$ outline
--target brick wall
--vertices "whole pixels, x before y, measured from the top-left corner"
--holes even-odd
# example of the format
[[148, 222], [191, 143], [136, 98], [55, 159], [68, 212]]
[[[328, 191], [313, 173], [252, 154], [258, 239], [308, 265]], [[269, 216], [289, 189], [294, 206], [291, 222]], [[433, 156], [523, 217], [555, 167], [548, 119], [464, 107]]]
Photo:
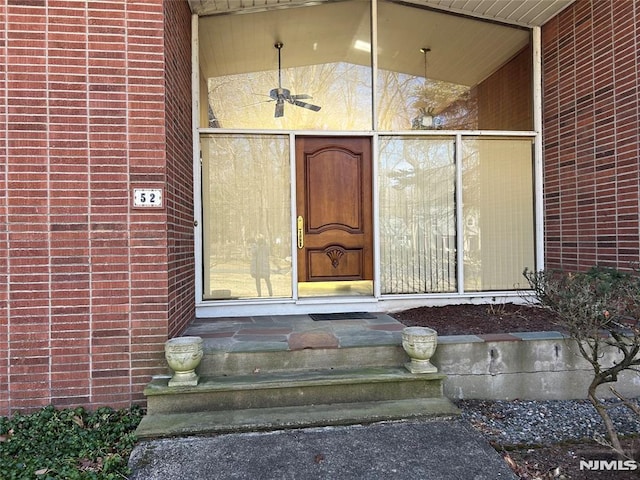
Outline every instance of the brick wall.
[[533, 130], [532, 81], [532, 54], [531, 45], [528, 45], [508, 62], [477, 86], [478, 116], [478, 130]]
[[601, 0], [593, 1], [579, 0], [543, 28], [544, 169], [545, 179], [545, 243], [547, 268], [584, 269], [594, 265], [613, 266], [626, 269], [639, 260], [640, 144], [639, 93], [640, 77], [640, 3], [631, 1]]
[[[7, 141], [6, 137], [7, 121], [7, 104], [5, 100], [7, 94], [6, 57], [6, 42], [7, 36], [4, 28], [0, 28], [0, 127], [1, 131], [0, 136], [0, 415], [9, 411], [8, 379], [9, 370], [8, 365], [9, 346], [8, 341], [8, 299], [9, 295], [8, 288], [8, 233], [7, 224], [8, 219], [7, 168]], [[2, 25], [6, 24], [6, 5], [3, 1], [0, 5], [0, 21]]]
[[[162, 370], [162, 346], [171, 329], [179, 328], [191, 312], [185, 296], [189, 289], [187, 246], [192, 230], [185, 230], [193, 204], [186, 176], [185, 145], [192, 140], [177, 140], [183, 127], [166, 126], [166, 121], [182, 122], [184, 104], [184, 72], [165, 73], [163, 0], [111, 0], [86, 2], [82, 0], [1, 0], [0, 5], [0, 243], [0, 415], [51, 403], [62, 406], [75, 404], [124, 406], [142, 400], [142, 389], [152, 373]], [[131, 207], [131, 188], [139, 185], [165, 188], [167, 209], [137, 210]], [[191, 31], [181, 32], [174, 27], [171, 52], [183, 47]], [[181, 90], [180, 100], [165, 103], [167, 88]], [[188, 22], [188, 10], [172, 4], [171, 9]], [[177, 282], [181, 285], [180, 293], [168, 293]]]
[[169, 338], [178, 335], [195, 316], [194, 212], [193, 193], [193, 160], [191, 67], [191, 14], [187, 1], [165, 2], [165, 78], [167, 94], [166, 101], [166, 120], [167, 184], [166, 192], [168, 223], [169, 305]]

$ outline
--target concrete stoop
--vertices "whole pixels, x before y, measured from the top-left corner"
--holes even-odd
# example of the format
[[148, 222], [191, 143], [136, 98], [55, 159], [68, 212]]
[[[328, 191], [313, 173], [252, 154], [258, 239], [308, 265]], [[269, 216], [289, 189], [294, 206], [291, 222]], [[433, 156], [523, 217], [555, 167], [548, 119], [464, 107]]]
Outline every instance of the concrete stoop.
[[[394, 345], [384, 352], [384, 347], [372, 346], [370, 353], [365, 347], [293, 352], [234, 352], [236, 360], [230, 361], [228, 352], [224, 363], [206, 357], [220, 357], [221, 352], [207, 352], [201, 366], [199, 385], [192, 387], [168, 387], [168, 377], [155, 378], [146, 388], [147, 412], [136, 432], [140, 438], [152, 438], [201, 434], [240, 432], [337, 425], [357, 424], [414, 418], [449, 417], [459, 415], [459, 410], [443, 394], [443, 374], [411, 374], [402, 365], [407, 358], [398, 354], [398, 346]], [[273, 367], [251, 371], [251, 364]], [[372, 365], [362, 366], [362, 360], [368, 358]], [[310, 362], [309, 358], [322, 358], [324, 362]], [[292, 370], [282, 370], [282, 365], [286, 365]], [[309, 368], [310, 363], [321, 368]], [[236, 359], [244, 357], [240, 365]], [[357, 364], [360, 368], [347, 368]], [[213, 375], [213, 365], [218, 365]]]
[[299, 428], [367, 424], [385, 421], [431, 418], [449, 418], [459, 416], [459, 411], [447, 398], [427, 398], [419, 399], [312, 405], [235, 410], [207, 411], [192, 413], [151, 414], [144, 417], [136, 433], [139, 438], [155, 438], [181, 436], [281, 430]]

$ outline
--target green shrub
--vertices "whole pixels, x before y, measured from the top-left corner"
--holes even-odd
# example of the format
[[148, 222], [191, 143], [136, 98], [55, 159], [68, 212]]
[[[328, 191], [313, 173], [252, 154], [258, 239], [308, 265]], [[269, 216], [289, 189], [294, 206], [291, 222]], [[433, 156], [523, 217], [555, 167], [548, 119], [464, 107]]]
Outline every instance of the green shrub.
[[124, 479], [129, 472], [127, 466], [128, 458], [136, 440], [134, 432], [143, 415], [142, 410], [138, 407], [120, 410], [104, 407], [90, 413], [81, 407], [59, 410], [52, 406], [46, 406], [36, 413], [28, 415], [17, 414], [12, 417], [0, 417], [0, 480], [29, 479], [106, 479]]
[[[622, 457], [627, 455], [620, 442], [613, 423], [607, 411], [608, 406], [598, 398], [598, 387], [616, 382], [623, 371], [638, 372], [640, 368], [640, 271], [624, 272], [613, 269], [595, 267], [586, 272], [524, 271], [524, 275], [542, 307], [552, 311], [558, 318], [557, 322], [575, 341], [580, 355], [592, 365], [593, 376], [587, 390], [587, 396], [602, 418], [609, 437], [611, 447]], [[614, 388], [610, 387], [613, 394], [619, 397], [624, 404], [640, 416], [640, 410], [637, 406], [620, 395]], [[617, 354], [613, 360], [605, 360], [605, 349]]]

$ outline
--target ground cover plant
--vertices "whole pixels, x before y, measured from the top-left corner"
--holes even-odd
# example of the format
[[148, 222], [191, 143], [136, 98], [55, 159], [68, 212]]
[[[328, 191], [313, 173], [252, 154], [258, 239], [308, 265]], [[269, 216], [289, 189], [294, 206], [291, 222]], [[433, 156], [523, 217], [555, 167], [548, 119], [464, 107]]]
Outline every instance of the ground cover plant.
[[128, 409], [116, 410], [106, 407], [100, 408], [94, 411], [88, 411], [81, 407], [70, 409], [57, 409], [52, 406], [48, 406], [30, 415], [16, 414], [11, 417], [0, 417], [0, 480], [35, 479], [102, 479], [107, 480], [127, 478], [129, 473], [127, 462], [136, 440], [134, 432], [143, 415], [142, 409], [138, 407]]

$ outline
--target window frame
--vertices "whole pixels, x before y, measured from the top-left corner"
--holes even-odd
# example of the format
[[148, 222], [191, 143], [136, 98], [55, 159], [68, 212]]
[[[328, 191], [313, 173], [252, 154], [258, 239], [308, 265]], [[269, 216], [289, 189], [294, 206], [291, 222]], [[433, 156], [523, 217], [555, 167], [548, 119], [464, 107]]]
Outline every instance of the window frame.
[[[192, 105], [194, 202], [194, 252], [196, 269], [195, 290], [196, 316], [201, 317], [228, 315], [249, 315], [263, 313], [264, 304], [269, 302], [271, 314], [301, 313], [321, 310], [326, 303], [340, 304], [343, 310], [368, 308], [373, 311], [387, 311], [396, 305], [409, 306], [416, 304], [446, 304], [455, 299], [492, 300], [520, 296], [522, 292], [507, 291], [491, 292], [465, 292], [463, 288], [464, 283], [463, 252], [460, 245], [462, 224], [458, 221], [457, 242], [458, 292], [443, 294], [405, 294], [381, 295], [380, 288], [379, 210], [378, 185], [377, 180], [379, 136], [405, 136], [418, 135], [451, 136], [455, 138], [457, 152], [461, 152], [463, 139], [468, 136], [479, 137], [487, 136], [500, 137], [529, 137], [533, 139], [534, 181], [534, 242], [536, 270], [544, 269], [543, 214], [542, 113], [541, 27], [531, 27], [533, 58], [533, 131], [451, 131], [447, 130], [427, 131], [376, 131], [377, 114], [375, 98], [377, 86], [377, 57], [372, 55], [372, 100], [373, 130], [361, 132], [345, 131], [302, 131], [217, 129], [200, 127], [200, 94], [198, 28], [198, 14], [193, 14], [192, 19]], [[293, 261], [293, 299], [227, 301], [203, 299], [203, 285], [202, 179], [200, 147], [200, 134], [234, 134], [288, 134], [290, 138], [291, 158], [295, 158], [295, 135], [347, 135], [352, 136], [363, 135], [372, 137], [373, 186], [374, 260], [374, 295], [363, 299], [340, 299], [315, 301], [311, 299], [299, 299], [297, 293], [297, 270]], [[372, 51], [377, 49], [377, 0], [371, 2], [372, 38]], [[291, 184], [292, 218], [292, 245], [295, 245], [295, 180]], [[458, 219], [462, 218], [462, 193], [460, 188], [456, 188], [456, 215]], [[456, 162], [456, 181], [459, 186], [462, 180], [460, 162]], [[295, 162], [291, 161], [292, 179], [295, 179]]]

